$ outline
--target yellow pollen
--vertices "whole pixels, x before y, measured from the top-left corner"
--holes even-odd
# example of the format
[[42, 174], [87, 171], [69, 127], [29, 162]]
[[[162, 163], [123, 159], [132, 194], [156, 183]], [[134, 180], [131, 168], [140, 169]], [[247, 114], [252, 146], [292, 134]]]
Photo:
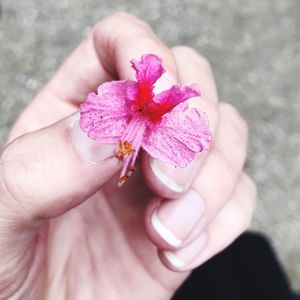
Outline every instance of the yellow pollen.
[[123, 141], [119, 140], [118, 145], [118, 154], [117, 152], [116, 157], [121, 161], [123, 160], [126, 155], [131, 155], [134, 151], [134, 149], [131, 143], [127, 141]]

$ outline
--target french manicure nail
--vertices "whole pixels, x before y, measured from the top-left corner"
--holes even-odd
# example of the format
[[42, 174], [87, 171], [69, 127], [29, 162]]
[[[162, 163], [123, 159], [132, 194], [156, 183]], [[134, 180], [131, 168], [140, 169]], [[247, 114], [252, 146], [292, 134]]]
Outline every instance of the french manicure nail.
[[177, 84], [176, 79], [175, 81], [175, 76], [170, 73], [171, 72], [165, 71], [167, 72], [163, 73], [161, 77], [156, 81], [154, 89], [154, 93], [157, 94], [166, 90], [170, 89], [173, 85]]
[[[178, 168], [169, 164], [153, 158], [149, 157], [149, 163], [153, 173], [159, 180], [161, 182], [171, 190], [177, 193], [182, 193], [188, 189], [197, 170], [200, 165], [200, 160], [196, 157], [187, 167], [183, 168]], [[177, 83], [173, 74], [167, 71], [159, 78], [155, 85], [154, 93], [157, 94], [171, 88], [174, 84], [178, 84]]]
[[159, 181], [171, 190], [177, 193], [181, 193], [185, 191], [189, 188], [191, 184], [195, 174], [200, 166], [200, 160], [196, 157], [194, 161], [192, 161], [189, 165], [184, 168], [179, 168], [151, 157], [149, 157], [149, 161], [150, 167], [152, 171]]
[[184, 183], [180, 183], [176, 182], [173, 178], [175, 173], [177, 170], [175, 167], [151, 157], [149, 157], [149, 163], [152, 171], [159, 181], [171, 190], [178, 193], [181, 193], [186, 190], [186, 184]]
[[80, 114], [76, 113], [77, 114], [70, 116], [71, 135], [74, 147], [81, 158], [88, 162], [96, 164], [112, 156], [115, 146], [110, 144], [102, 144], [88, 137], [86, 133], [82, 131], [79, 124]]
[[176, 251], [164, 251], [163, 254], [164, 256], [167, 260], [174, 268], [178, 269], [182, 269], [190, 264], [196, 256], [199, 255], [207, 243], [207, 234], [206, 232], [202, 232], [191, 244], [189, 244], [184, 248], [180, 249]]
[[189, 235], [197, 224], [198, 224], [203, 214], [204, 210], [204, 202], [196, 191], [191, 190], [182, 197], [178, 199], [169, 200], [162, 202], [158, 208], [153, 214], [151, 220], [153, 227], [161, 238], [170, 245], [174, 247], [179, 247]]
[[170, 245], [174, 247], [178, 247], [182, 244], [183, 240], [179, 238], [169, 229], [160, 221], [156, 211], [155, 211], [152, 216], [151, 221], [152, 225], [156, 231], [164, 241], [165, 241]]

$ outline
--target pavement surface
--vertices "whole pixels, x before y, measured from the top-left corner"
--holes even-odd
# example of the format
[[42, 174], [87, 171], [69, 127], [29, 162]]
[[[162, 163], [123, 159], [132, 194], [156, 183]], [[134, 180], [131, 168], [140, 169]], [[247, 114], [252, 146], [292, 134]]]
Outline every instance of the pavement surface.
[[182, 44], [194, 47], [210, 60], [215, 72], [220, 98], [235, 105], [249, 123], [250, 131], [249, 156], [246, 167], [258, 185], [258, 204], [253, 223], [253, 229], [263, 232], [270, 237], [287, 272], [295, 288], [300, 290], [300, 133], [300, 73], [300, 0], [254, 0], [250, 1], [234, 0], [223, 1], [219, 0], [202, 1], [198, 0], [155, 0], [147, 1], [135, 0], [131, 1], [71, 0], [50, 1], [34, 0], [0, 0], [1, 8], [0, 31], [0, 144], [3, 143], [11, 126], [20, 112], [33, 96], [51, 77], [55, 71], [84, 35], [97, 21], [117, 11], [127, 11], [150, 23], [158, 35], [170, 46]]

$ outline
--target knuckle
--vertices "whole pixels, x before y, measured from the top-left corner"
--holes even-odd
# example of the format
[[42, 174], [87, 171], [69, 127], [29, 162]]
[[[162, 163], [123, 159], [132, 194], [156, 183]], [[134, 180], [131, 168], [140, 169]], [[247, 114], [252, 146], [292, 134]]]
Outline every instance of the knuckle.
[[216, 121], [219, 115], [219, 106], [218, 102], [212, 101], [208, 101], [206, 102], [206, 106], [207, 110], [206, 113], [211, 112], [216, 116]]
[[218, 103], [215, 101], [206, 101], [204, 105], [204, 101], [199, 101], [199, 98], [193, 98], [189, 100], [188, 99], [189, 106], [198, 108], [206, 114], [207, 116], [212, 130], [214, 130], [219, 118], [219, 110]]
[[194, 49], [191, 47], [183, 45], [178, 45], [172, 48], [174, 52], [175, 52], [179, 55], [187, 56], [188, 55], [197, 56], [198, 54], [195, 49]]
[[[22, 144], [21, 139], [17, 139], [12, 142], [7, 148], [5, 148], [1, 155], [0, 162], [0, 186], [1, 192], [4, 196], [9, 204], [15, 206], [22, 206], [26, 203], [25, 199], [29, 199], [33, 197], [32, 186], [36, 183], [32, 182], [34, 175], [40, 167], [40, 157], [39, 153], [35, 152], [28, 152], [23, 148]], [[28, 157], [34, 154], [35, 159], [28, 164]]]
[[236, 132], [238, 132], [238, 133], [240, 137], [243, 141], [247, 141], [248, 137], [248, 126], [246, 121], [235, 107], [228, 103], [224, 102], [220, 103], [220, 113], [224, 115], [226, 119], [229, 119], [232, 123]]
[[234, 166], [228, 162], [218, 150], [214, 149], [212, 149], [215, 153], [216, 165], [218, 165], [218, 172], [214, 173], [214, 178], [211, 178], [212, 182], [216, 182], [218, 183], [214, 186], [217, 187], [212, 191], [214, 194], [214, 199], [227, 199], [229, 198], [231, 194], [236, 181], [237, 180], [238, 172]]
[[17, 200], [14, 202], [18, 202], [19, 194], [23, 193], [17, 191], [19, 184], [16, 180], [21, 172], [21, 164], [17, 170], [18, 176], [15, 176], [16, 171], [15, 167], [13, 151], [14, 150], [16, 141], [13, 141], [9, 146], [9, 151], [7, 147], [2, 151], [0, 159], [0, 191], [3, 196], [3, 202], [14, 203], [10, 200]]
[[205, 69], [209, 71], [211, 73], [212, 73], [212, 69], [211, 64], [207, 58], [197, 53], [198, 54], [197, 57], [197, 61], [199, 64], [200, 65]]
[[101, 40], [104, 47], [106, 53], [114, 52], [116, 49], [120, 49], [128, 45], [132, 44], [136, 44], [138, 39], [139, 46], [142, 43], [150, 46], [151, 50], [153, 47], [153, 42], [159, 41], [151, 28], [148, 24], [133, 16], [126, 13], [117, 13], [97, 23], [94, 27], [91, 33], [94, 43], [98, 43], [94, 41]]
[[[143, 49], [149, 49], [153, 48], [153, 44], [155, 41], [155, 40], [154, 36], [150, 35], [147, 35], [142, 32], [136, 32], [136, 34], [132, 35], [133, 36], [127, 38], [126, 42], [133, 43], [138, 39], [139, 43], [139, 46]], [[124, 40], [120, 40], [121, 44], [123, 41]]]
[[236, 173], [234, 169], [228, 163], [224, 163], [224, 167], [222, 173], [223, 173], [222, 180], [219, 181], [219, 184], [217, 188], [218, 195], [217, 196], [218, 198], [222, 197], [225, 199], [227, 199], [230, 195], [232, 191], [236, 177]]
[[237, 204], [239, 210], [239, 214], [241, 217], [241, 227], [245, 230], [250, 227], [256, 202], [256, 186], [252, 179], [245, 173], [243, 172], [240, 179], [239, 190], [237, 195], [236, 196], [236, 206]]
[[211, 65], [208, 59], [202, 55], [193, 48], [188, 46], [180, 45], [179, 45], [172, 48], [175, 54], [176, 55], [185, 59], [188, 57], [188, 58], [193, 60], [194, 62], [198, 64], [203, 68], [207, 70], [211, 73], [212, 71]]

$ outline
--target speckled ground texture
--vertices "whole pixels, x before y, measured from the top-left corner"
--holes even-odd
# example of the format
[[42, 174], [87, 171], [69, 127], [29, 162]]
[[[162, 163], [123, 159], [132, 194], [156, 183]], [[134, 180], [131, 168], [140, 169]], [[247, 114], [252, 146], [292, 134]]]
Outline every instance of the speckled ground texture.
[[150, 23], [159, 36], [170, 46], [181, 44], [192, 46], [202, 53], [210, 60], [216, 75], [220, 98], [236, 105], [249, 123], [250, 131], [249, 155], [246, 167], [258, 185], [258, 204], [252, 228], [264, 232], [271, 238], [276, 249], [295, 288], [300, 290], [300, 125], [299, 117], [300, 113], [300, 54], [300, 0], [254, 0], [250, 1], [234, 0], [225, 1], [221, 0], [202, 1], [198, 0], [164, 1], [157, 0], [145, 1], [137, 0], [131, 1], [69, 0], [51, 1], [21, 0], [1, 0], [0, 38], [0, 143], [3, 143], [9, 129], [20, 112], [33, 96], [47, 81], [88, 30], [99, 20], [117, 11], [125, 11], [135, 14]]

